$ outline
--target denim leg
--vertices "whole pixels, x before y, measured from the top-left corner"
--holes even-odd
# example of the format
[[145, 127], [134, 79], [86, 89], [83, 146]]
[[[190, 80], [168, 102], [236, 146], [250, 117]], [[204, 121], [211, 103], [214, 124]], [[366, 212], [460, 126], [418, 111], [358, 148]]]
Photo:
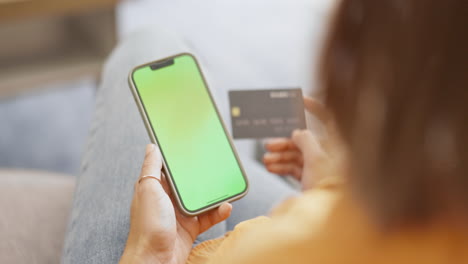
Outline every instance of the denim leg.
[[[144, 156], [145, 145], [150, 141], [128, 85], [127, 77], [132, 68], [141, 64], [175, 54], [189, 51], [185, 44], [176, 36], [158, 29], [140, 31], [130, 35], [118, 45], [106, 63], [102, 76], [102, 82], [97, 92], [96, 107], [86, 149], [83, 157], [81, 169], [74, 197], [74, 201], [63, 252], [62, 263], [117, 263], [123, 251], [129, 230], [129, 215], [134, 183], [137, 179]], [[220, 225], [220, 235], [225, 231], [225, 227]]]
[[[179, 37], [159, 29], [152, 28], [151, 30], [143, 30], [130, 35], [118, 45], [106, 63], [102, 77], [102, 82], [97, 92], [96, 107], [85, 153], [83, 157], [80, 176], [79, 175], [61, 263], [117, 263], [123, 251], [129, 230], [129, 215], [134, 183], [137, 179], [144, 156], [145, 145], [150, 141], [128, 85], [127, 78], [132, 68], [138, 65], [182, 52], [195, 52], [189, 48], [189, 43], [181, 41]], [[258, 163], [240, 153], [246, 171], [250, 179], [251, 187], [249, 194], [241, 200], [234, 203], [233, 213], [230, 219], [215, 226], [200, 236], [197, 242], [221, 236], [239, 222], [268, 212], [272, 206], [286, 197], [295, 193], [294, 189], [277, 177], [266, 172]]]

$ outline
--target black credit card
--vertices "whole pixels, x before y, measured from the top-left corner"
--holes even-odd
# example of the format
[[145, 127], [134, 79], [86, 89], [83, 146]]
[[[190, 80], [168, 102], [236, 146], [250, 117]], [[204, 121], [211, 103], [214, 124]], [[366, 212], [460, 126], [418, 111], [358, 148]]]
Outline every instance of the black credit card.
[[299, 87], [295, 89], [279, 89], [257, 90], [241, 90], [229, 92], [230, 110], [233, 134], [233, 138], [239, 139], [244, 138], [260, 138], [283, 137], [290, 137], [292, 133], [295, 129], [307, 129], [303, 100], [302, 91]]

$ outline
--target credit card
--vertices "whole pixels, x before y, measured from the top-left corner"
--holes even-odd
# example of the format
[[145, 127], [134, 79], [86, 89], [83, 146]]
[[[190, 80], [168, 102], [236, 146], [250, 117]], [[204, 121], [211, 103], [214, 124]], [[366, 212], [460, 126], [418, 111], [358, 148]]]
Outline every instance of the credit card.
[[292, 133], [295, 129], [303, 129], [307, 128], [303, 101], [302, 91], [299, 87], [294, 89], [279, 89], [257, 90], [238, 90], [229, 92], [230, 110], [232, 126], [232, 132], [233, 138], [239, 139], [246, 138], [290, 137]]

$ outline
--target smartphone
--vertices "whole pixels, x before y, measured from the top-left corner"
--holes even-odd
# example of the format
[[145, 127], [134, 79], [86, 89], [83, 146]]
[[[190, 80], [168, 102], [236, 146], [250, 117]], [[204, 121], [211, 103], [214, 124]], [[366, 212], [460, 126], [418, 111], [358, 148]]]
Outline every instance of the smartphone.
[[139, 66], [132, 70], [129, 77], [129, 84], [143, 119], [152, 142], [158, 146], [163, 156], [163, 169], [166, 175], [178, 206], [184, 214], [192, 216], [197, 215], [219, 206], [223, 203], [239, 199], [248, 193], [248, 181], [230, 136], [219, 113], [198, 63], [194, 56], [187, 53], [183, 53]]

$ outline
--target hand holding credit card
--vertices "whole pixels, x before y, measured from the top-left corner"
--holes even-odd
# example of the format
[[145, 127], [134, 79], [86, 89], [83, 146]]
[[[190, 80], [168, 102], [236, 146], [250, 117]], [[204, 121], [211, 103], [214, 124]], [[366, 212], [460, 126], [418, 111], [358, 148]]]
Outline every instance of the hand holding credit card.
[[302, 90], [298, 88], [294, 89], [279, 89], [257, 90], [241, 90], [229, 92], [230, 110], [232, 126], [232, 134], [235, 139], [250, 138], [290, 137], [292, 133], [295, 129], [307, 129], [303, 99]]

